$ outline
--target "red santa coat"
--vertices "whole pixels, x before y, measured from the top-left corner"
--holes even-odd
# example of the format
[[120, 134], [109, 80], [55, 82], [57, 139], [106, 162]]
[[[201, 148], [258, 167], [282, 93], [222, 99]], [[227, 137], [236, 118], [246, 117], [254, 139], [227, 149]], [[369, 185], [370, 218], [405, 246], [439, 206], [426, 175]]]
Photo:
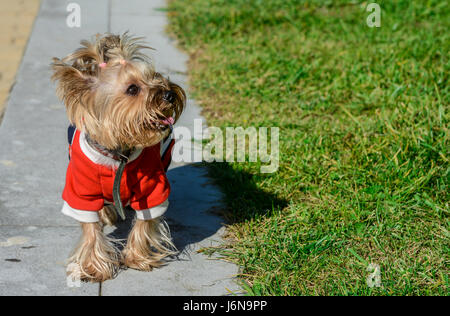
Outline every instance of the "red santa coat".
[[[105, 203], [112, 203], [113, 199], [112, 193], [115, 175], [119, 162], [98, 152], [87, 143], [84, 133], [76, 130], [69, 148], [70, 161], [67, 170], [65, 187], [62, 195], [64, 202], [63, 213], [76, 219], [81, 222], [95, 222], [99, 221], [98, 211], [102, 209]], [[130, 159], [125, 167], [121, 181], [120, 194], [123, 205], [129, 204], [136, 211], [139, 219], [151, 219], [160, 216], [167, 210], [170, 187], [165, 171], [170, 163], [170, 154], [173, 144], [173, 139], [169, 144], [165, 155], [161, 155], [161, 144], [137, 150], [131, 154]]]

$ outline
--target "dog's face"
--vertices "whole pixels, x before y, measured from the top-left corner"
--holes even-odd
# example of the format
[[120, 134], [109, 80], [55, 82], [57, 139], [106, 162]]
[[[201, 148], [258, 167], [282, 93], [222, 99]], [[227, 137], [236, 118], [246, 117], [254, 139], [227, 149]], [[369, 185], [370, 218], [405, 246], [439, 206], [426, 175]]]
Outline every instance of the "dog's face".
[[63, 59], [54, 58], [52, 66], [54, 71], [52, 79], [58, 81], [57, 94], [65, 103], [70, 122], [89, 135], [91, 139], [109, 149], [117, 149], [147, 147], [157, 143], [168, 134], [169, 127], [178, 119], [185, 106], [186, 97], [185, 93], [181, 87], [165, 78], [154, 70], [148, 59], [140, 50], [149, 47], [142, 45], [139, 38], [131, 38], [126, 33], [121, 36], [114, 35], [98, 36], [94, 42], [82, 41], [83, 47]]

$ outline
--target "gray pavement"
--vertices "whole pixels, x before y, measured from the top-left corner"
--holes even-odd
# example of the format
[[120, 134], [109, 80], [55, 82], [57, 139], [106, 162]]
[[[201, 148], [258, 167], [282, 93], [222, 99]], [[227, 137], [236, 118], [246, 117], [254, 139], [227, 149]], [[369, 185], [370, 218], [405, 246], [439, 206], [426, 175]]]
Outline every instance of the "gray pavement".
[[[234, 277], [238, 272], [238, 266], [197, 253], [200, 248], [221, 243], [221, 236], [224, 230], [221, 218], [215, 215], [213, 210], [220, 207], [220, 193], [206, 176], [205, 170], [198, 166], [184, 163], [172, 164], [168, 174], [172, 187], [167, 217], [173, 237], [181, 255], [163, 267], [147, 273], [131, 270], [123, 270], [116, 279], [99, 284], [83, 284], [79, 287], [67, 287], [64, 264], [68, 255], [80, 236], [79, 224], [59, 213], [62, 203], [61, 197], [67, 163], [66, 117], [64, 108], [55, 95], [55, 86], [50, 81], [51, 72], [49, 65], [53, 56], [62, 57], [76, 49], [81, 39], [89, 38], [96, 33], [111, 32], [120, 33], [127, 30], [136, 35], [145, 36], [147, 41], [156, 51], [152, 53], [156, 68], [186, 89], [186, 55], [177, 50], [173, 41], [164, 32], [167, 22], [164, 10], [165, 2], [160, 0], [150, 1], [141, 0], [123, 1], [116, 0], [76, 1], [81, 7], [81, 28], [70, 28], [66, 26], [67, 4], [73, 1], [44, 0], [37, 18], [9, 99], [5, 116], [0, 126], [0, 295], [224, 295], [241, 292]], [[178, 124], [193, 130], [193, 119], [200, 119], [206, 124], [193, 100], [189, 99], [187, 109]], [[108, 230], [112, 235], [119, 236], [129, 229], [130, 220]]]

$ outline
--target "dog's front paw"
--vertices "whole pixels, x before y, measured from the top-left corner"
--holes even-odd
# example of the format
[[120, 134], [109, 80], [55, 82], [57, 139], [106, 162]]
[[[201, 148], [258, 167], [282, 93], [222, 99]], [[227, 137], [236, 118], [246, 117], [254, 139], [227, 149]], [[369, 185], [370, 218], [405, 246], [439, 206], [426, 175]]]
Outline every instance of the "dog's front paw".
[[115, 263], [111, 262], [110, 263], [102, 262], [85, 262], [82, 264], [78, 262], [71, 262], [67, 267], [66, 271], [68, 276], [73, 282], [77, 281], [88, 282], [102, 282], [111, 279], [115, 277], [119, 269], [120, 265], [119, 260]]
[[100, 223], [82, 223], [83, 235], [79, 244], [69, 259], [67, 270], [67, 275], [74, 281], [78, 280], [90, 282], [102, 282], [106, 280], [114, 278], [118, 272], [120, 267], [120, 253], [117, 248], [113, 245], [112, 241], [102, 233]]
[[67, 277], [73, 282], [81, 281], [84, 282], [101, 282], [105, 281], [114, 277], [118, 269], [118, 265], [111, 265], [103, 267], [101, 270], [91, 264], [87, 264], [86, 266], [82, 266], [79, 262], [72, 262], [68, 264], [66, 271]]
[[128, 237], [126, 246], [122, 253], [123, 263], [126, 266], [133, 269], [144, 271], [150, 271], [154, 268], [159, 267], [164, 264], [164, 258], [174, 255], [176, 253], [175, 248], [171, 240], [170, 234], [166, 224], [160, 219], [156, 219], [152, 220], [136, 220], [135, 224]]
[[127, 248], [122, 251], [122, 264], [132, 269], [143, 271], [150, 271], [154, 268], [156, 268], [162, 265], [161, 260], [163, 256], [156, 254], [151, 254], [149, 250], [147, 250], [147, 253], [138, 251], [131, 249]]

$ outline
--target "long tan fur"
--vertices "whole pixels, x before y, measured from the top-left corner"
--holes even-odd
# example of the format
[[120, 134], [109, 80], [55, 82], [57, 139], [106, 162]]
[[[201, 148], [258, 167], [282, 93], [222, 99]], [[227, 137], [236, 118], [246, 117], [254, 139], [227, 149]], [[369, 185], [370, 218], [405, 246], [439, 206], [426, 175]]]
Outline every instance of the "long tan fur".
[[79, 278], [84, 281], [102, 282], [115, 276], [120, 266], [120, 253], [109, 238], [103, 234], [100, 223], [81, 223], [82, 231], [82, 238], [69, 259], [68, 270], [69, 275], [75, 280]]
[[127, 266], [131, 268], [143, 271], [150, 271], [154, 268], [161, 266], [163, 263], [163, 259], [176, 253], [176, 249], [171, 240], [170, 233], [166, 224], [164, 221], [158, 218], [158, 219], [143, 221], [145, 220], [136, 220], [132, 230], [129, 235], [125, 249], [123, 251], [123, 263]]

